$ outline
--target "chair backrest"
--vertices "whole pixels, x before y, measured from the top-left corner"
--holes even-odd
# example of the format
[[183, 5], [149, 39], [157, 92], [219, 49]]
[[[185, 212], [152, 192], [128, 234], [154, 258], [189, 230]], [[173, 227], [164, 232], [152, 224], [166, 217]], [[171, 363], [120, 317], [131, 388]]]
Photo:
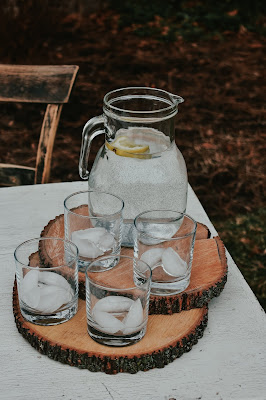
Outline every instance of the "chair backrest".
[[41, 66], [19, 65], [6, 65], [0, 64], [0, 102], [42, 103], [47, 104], [46, 110], [42, 125], [38, 147], [35, 168], [9, 164], [0, 164], [0, 186], [11, 186], [24, 184], [43, 183], [47, 183], [49, 180], [53, 148], [56, 133], [63, 105], [68, 102], [78, 71], [79, 67], [74, 65]]

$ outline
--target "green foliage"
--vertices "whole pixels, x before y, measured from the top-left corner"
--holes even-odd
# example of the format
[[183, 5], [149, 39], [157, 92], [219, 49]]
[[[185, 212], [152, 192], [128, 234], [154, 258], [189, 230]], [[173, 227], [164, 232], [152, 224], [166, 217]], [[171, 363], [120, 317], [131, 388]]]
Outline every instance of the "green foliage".
[[236, 216], [230, 219], [213, 221], [221, 236], [229, 252], [254, 292], [256, 293], [258, 299], [266, 311], [266, 270], [265, 266], [266, 232], [265, 228], [266, 214], [266, 209], [258, 209], [257, 211]]
[[158, 39], [167, 40], [175, 40], [177, 36], [182, 36], [187, 39], [202, 38], [208, 38], [212, 36], [219, 35], [226, 31], [232, 31], [237, 32], [241, 27], [253, 31], [263, 33], [263, 18], [265, 14], [265, 2], [261, 0], [228, 0], [219, 2], [215, 2], [210, 0], [202, 1], [198, 0], [190, 1], [170, 0], [163, 2], [159, 0], [154, 0], [151, 2], [143, 2], [143, 0], [109, 0], [110, 6], [120, 14], [120, 27], [133, 27], [135, 33], [141, 36], [152, 36]]

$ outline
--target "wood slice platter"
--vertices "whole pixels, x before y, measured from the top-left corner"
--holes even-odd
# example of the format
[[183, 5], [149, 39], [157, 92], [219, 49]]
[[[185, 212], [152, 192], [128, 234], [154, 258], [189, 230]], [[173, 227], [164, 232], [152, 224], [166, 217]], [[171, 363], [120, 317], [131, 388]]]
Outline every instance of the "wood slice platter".
[[19, 305], [16, 281], [15, 280], [13, 292], [13, 311], [18, 330], [31, 345], [41, 353], [59, 362], [94, 372], [104, 372], [110, 374], [115, 374], [121, 372], [134, 373], [155, 368], [162, 368], [192, 348], [203, 335], [208, 320], [207, 306], [169, 315], [149, 315], [147, 331], [143, 339], [133, 345], [126, 347], [110, 347], [102, 345], [92, 340], [87, 332], [86, 311], [86, 305], [84, 300], [79, 299], [78, 313], [69, 321], [60, 325], [52, 326], [41, 326], [25, 321], [21, 314]]
[[[171, 314], [195, 308], [199, 308], [208, 303], [213, 297], [217, 297], [222, 291], [225, 285], [227, 278], [227, 263], [224, 246], [219, 237], [210, 238], [210, 233], [208, 229], [205, 225], [198, 223], [197, 228], [190, 284], [188, 288], [180, 294], [171, 296], [151, 296], [149, 314]], [[47, 224], [41, 233], [41, 237], [64, 237], [64, 215], [61, 214]], [[85, 274], [79, 271], [79, 297], [85, 301]], [[133, 248], [121, 248], [121, 254], [131, 256], [133, 256]], [[78, 212], [82, 214], [86, 211], [82, 206], [78, 208]]]
[[[192, 348], [202, 336], [208, 320], [208, 311], [207, 304], [212, 298], [219, 295], [223, 289], [227, 278], [227, 263], [223, 244], [219, 237], [211, 238], [207, 227], [198, 222], [190, 284], [184, 292], [173, 296], [151, 296], [147, 332], [143, 339], [131, 346], [123, 347], [108, 347], [93, 341], [87, 332], [85, 293], [85, 274], [79, 271], [79, 306], [77, 314], [69, 321], [60, 325], [52, 326], [39, 326], [26, 321], [20, 312], [16, 281], [13, 290], [13, 310], [18, 331], [28, 340], [30, 344], [40, 352], [57, 361], [95, 372], [99, 371], [111, 374], [122, 372], [134, 373], [155, 368], [162, 368]], [[41, 237], [64, 237], [64, 215], [59, 215], [48, 223], [41, 233]], [[133, 249], [122, 248], [121, 254], [133, 256]], [[45, 255], [41, 248], [36, 256], [46, 263]], [[79, 212], [83, 212], [79, 206]]]

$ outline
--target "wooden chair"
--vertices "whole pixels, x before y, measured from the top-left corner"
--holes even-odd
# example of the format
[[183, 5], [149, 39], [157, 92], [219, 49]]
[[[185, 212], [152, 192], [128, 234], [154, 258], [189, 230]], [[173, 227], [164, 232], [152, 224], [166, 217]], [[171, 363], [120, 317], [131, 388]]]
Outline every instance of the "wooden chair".
[[63, 105], [68, 102], [78, 71], [79, 67], [74, 65], [48, 66], [12, 65], [0, 65], [0, 102], [42, 103], [47, 104], [47, 106], [41, 129], [37, 153], [35, 168], [28, 167], [20, 165], [6, 164], [0, 164], [0, 186], [12, 186], [26, 184], [34, 184], [47, 183], [49, 180], [53, 147], [56, 133]]

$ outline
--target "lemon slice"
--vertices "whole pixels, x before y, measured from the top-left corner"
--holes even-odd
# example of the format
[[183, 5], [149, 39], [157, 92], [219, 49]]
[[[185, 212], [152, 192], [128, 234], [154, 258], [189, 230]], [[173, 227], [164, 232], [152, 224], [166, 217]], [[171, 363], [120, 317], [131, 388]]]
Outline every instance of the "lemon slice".
[[139, 158], [147, 158], [147, 155], [142, 153], [146, 153], [150, 150], [148, 145], [138, 144], [134, 142], [134, 140], [127, 138], [129, 137], [123, 136], [119, 136], [119, 137], [110, 144], [110, 143], [106, 142], [106, 145], [108, 149], [114, 151], [117, 155], [121, 156]]

